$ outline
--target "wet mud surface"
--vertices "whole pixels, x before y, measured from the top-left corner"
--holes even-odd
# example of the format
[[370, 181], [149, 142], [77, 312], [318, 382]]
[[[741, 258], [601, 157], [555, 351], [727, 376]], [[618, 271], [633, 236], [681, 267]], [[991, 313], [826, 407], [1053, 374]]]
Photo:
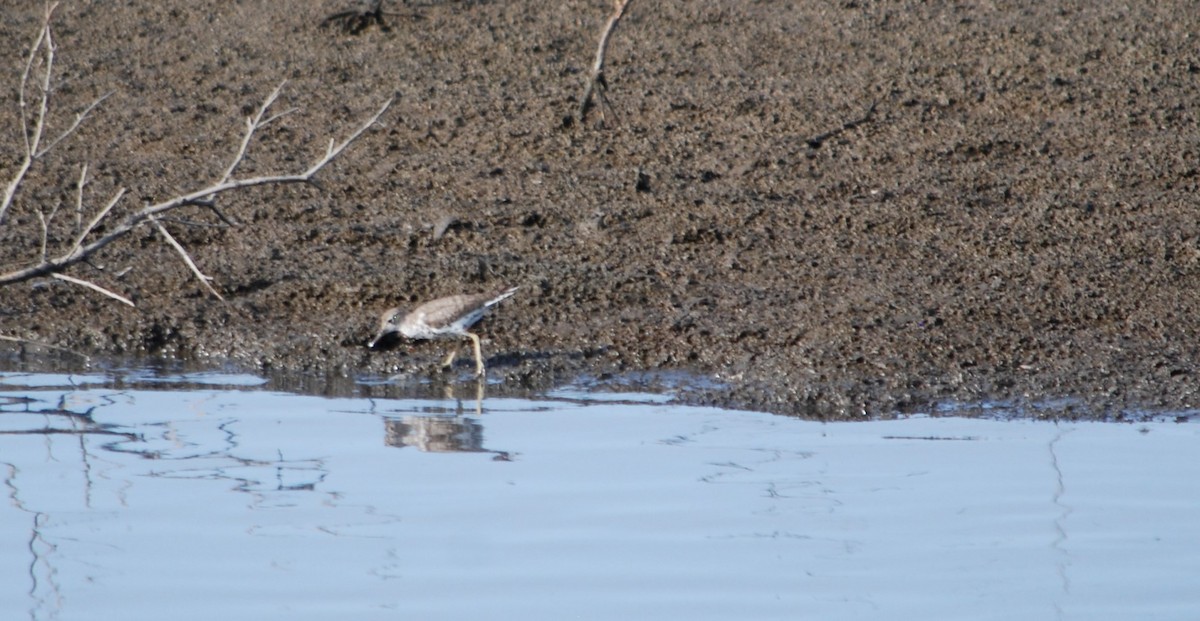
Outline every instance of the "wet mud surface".
[[[61, 129], [95, 97], [113, 92], [73, 136], [35, 165], [0, 230], [0, 264], [6, 272], [39, 257], [43, 216], [60, 204], [45, 241], [51, 255], [71, 246], [78, 227], [120, 188], [128, 189], [113, 218], [218, 179], [236, 151], [245, 120], [286, 79], [277, 110], [296, 109], [256, 134], [237, 176], [299, 171], [394, 96], [381, 122], [308, 184], [248, 189], [218, 199], [228, 224], [200, 205], [173, 212], [163, 222], [227, 300], [214, 299], [155, 230], [144, 226], [67, 272], [132, 298], [136, 309], [60, 279], [39, 278], [0, 289], [0, 334], [103, 357], [162, 358], [319, 378], [436, 374], [446, 342], [367, 349], [380, 311], [453, 293], [522, 288], [480, 324], [493, 391], [544, 388], [583, 378], [598, 383], [695, 374], [688, 400], [802, 415], [856, 417], [985, 400], [1068, 403], [1054, 415], [1118, 416], [1127, 411], [1195, 408], [1200, 317], [1200, 227], [1196, 218], [1200, 155], [1200, 27], [1192, 4], [1020, 3], [1013, 5], [883, 2], [632, 2], [607, 51], [608, 102], [583, 123], [574, 117], [610, 5], [606, 1], [385, 3], [385, 22], [360, 21], [357, 34], [321, 22], [354, 2], [171, 1], [147, 3], [62, 2], [54, 16], [57, 69], [50, 123]], [[0, 179], [10, 179], [23, 149], [15, 91], [43, 11], [34, 2], [0, 8], [5, 102], [0, 118]], [[77, 179], [87, 163], [83, 214], [76, 214]], [[39, 346], [0, 341], [10, 357]], [[465, 347], [455, 373], [474, 370]]]

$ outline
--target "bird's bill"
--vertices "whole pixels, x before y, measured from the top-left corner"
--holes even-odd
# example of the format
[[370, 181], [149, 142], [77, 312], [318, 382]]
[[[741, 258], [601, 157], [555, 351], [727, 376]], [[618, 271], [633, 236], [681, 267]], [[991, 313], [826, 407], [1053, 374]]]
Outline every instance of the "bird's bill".
[[395, 327], [388, 323], [384, 323], [380, 328], [373, 338], [368, 342], [367, 347], [373, 349], [375, 345], [386, 337], [391, 334], [397, 333], [398, 331]]
[[371, 339], [367, 345], [368, 348], [373, 348], [381, 340], [388, 335], [399, 331], [393, 324], [391, 319], [399, 312], [399, 308], [390, 308], [382, 313], [380, 317], [380, 326], [375, 336]]

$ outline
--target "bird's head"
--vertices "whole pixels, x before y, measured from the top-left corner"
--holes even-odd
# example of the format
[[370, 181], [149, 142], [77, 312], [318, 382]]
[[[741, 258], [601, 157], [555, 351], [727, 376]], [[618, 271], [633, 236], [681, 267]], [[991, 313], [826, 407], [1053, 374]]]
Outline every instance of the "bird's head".
[[403, 316], [399, 308], [391, 308], [381, 313], [379, 321], [379, 327], [376, 334], [367, 345], [368, 348], [373, 348], [383, 340], [392, 335], [396, 334], [399, 330], [398, 324], [402, 320]]

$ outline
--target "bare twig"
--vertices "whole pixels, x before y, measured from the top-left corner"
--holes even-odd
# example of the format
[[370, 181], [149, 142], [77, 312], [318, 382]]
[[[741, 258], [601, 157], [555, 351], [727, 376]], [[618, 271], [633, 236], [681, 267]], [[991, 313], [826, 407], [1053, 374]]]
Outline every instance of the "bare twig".
[[[27, 156], [32, 160], [38, 152], [47, 112], [54, 56], [54, 48], [49, 25], [53, 11], [57, 7], [57, 3], [47, 6], [42, 28], [31, 49], [23, 71], [18, 95], [21, 114], [22, 128], [25, 135]], [[45, 70], [39, 107], [31, 134], [28, 127], [27, 106], [24, 96], [38, 51], [45, 46], [44, 59]]]
[[33, 162], [43, 128], [47, 103], [47, 93], [43, 91], [40, 109], [42, 113], [37, 116], [31, 133], [25, 96], [31, 71], [38, 52], [45, 41], [49, 30], [49, 21], [55, 5], [50, 5], [47, 9], [43, 25], [30, 49], [18, 86], [18, 103], [22, 135], [25, 145], [25, 155], [6, 188], [3, 196], [0, 200], [0, 223], [2, 223], [18, 188]]
[[263, 120], [266, 111], [277, 99], [286, 83], [284, 80], [263, 101], [255, 116], [246, 118], [246, 131], [240, 144], [229, 166], [218, 182], [226, 182], [231, 178], [234, 171], [244, 158], [250, 141], [256, 130], [283, 116], [290, 114], [297, 109], [292, 108]]
[[0, 340], [30, 345], [52, 349], [61, 351], [75, 355], [86, 361], [90, 358], [86, 355], [71, 349], [39, 341], [4, 335], [0, 335]]
[[[263, 119], [267, 110], [279, 97], [286, 82], [286, 80], [278, 85], [263, 101], [254, 117], [247, 117], [245, 133], [232, 160], [218, 182], [222, 183], [228, 181], [232, 176], [235, 170], [244, 159], [249, 144], [256, 131], [277, 119], [295, 112], [298, 108], [292, 108]], [[217, 208], [214, 197], [209, 196], [198, 200], [193, 203], [207, 208], [213, 212], [221, 221], [230, 226], [236, 226], [236, 223], [229, 218]]]
[[211, 284], [212, 278], [202, 273], [199, 268], [194, 262], [186, 250], [168, 231], [157, 219], [152, 216], [148, 219], [157, 229], [177, 252], [189, 268], [197, 278], [214, 296], [223, 301], [226, 301], [223, 297]]
[[103, 287], [94, 283], [60, 273], [54, 273], [50, 275], [54, 278], [89, 288], [135, 308], [135, 304], [129, 299]]
[[[263, 101], [255, 115], [246, 119], [246, 128], [229, 164], [218, 178], [201, 189], [146, 206], [115, 224], [109, 224], [103, 234], [89, 241], [89, 237], [106, 220], [125, 193], [125, 188], [118, 189], [105, 206], [84, 226], [83, 219], [85, 186], [88, 180], [88, 166], [84, 165], [80, 172], [75, 201], [75, 237], [68, 250], [51, 258], [48, 249], [52, 221], [60, 206], [56, 205], [48, 214], [42, 209], [37, 210], [43, 232], [38, 257], [25, 267], [0, 275], [1, 286], [48, 274], [65, 281], [87, 287], [132, 306], [129, 299], [90, 282], [62, 274], [63, 270], [77, 263], [87, 261], [100, 250], [143, 224], [152, 224], [176, 251], [205, 287], [218, 298], [223, 299], [184, 248], [157, 219], [160, 214], [189, 205], [203, 206], [214, 211], [223, 222], [233, 223], [216, 208], [216, 197], [223, 193], [255, 186], [294, 183], [316, 184], [315, 175], [341, 154], [387, 111], [393, 101], [388, 101], [372, 116], [341, 142], [331, 139], [323, 155], [316, 157], [303, 172], [292, 174], [274, 174], [238, 179], [234, 175], [239, 165], [245, 160], [248, 148], [257, 130], [294, 111], [290, 109], [273, 114], [269, 111], [279, 98], [284, 84], [280, 83]], [[52, 89], [55, 49], [50, 23], [56, 4], [47, 7], [41, 28], [27, 54], [18, 89], [20, 120], [24, 149], [23, 157], [0, 199], [0, 225], [32, 165], [40, 158], [75, 132], [91, 112], [110, 95], [101, 96], [76, 115], [73, 122], [53, 140], [45, 142]], [[26, 96], [34, 79], [42, 91], [31, 107]]]
[[363, 8], [342, 11], [328, 15], [321, 23], [321, 28], [334, 24], [338, 24], [345, 33], [355, 35], [359, 34], [374, 24], [378, 24], [381, 31], [386, 32], [390, 30], [384, 18], [385, 13], [382, 9], [382, 0], [370, 0], [369, 4]]
[[82, 111], [76, 114], [75, 118], [70, 126], [51, 142], [35, 154], [35, 159], [39, 158], [44, 155], [75, 131], [90, 114], [93, 110], [114, 93], [113, 90], [99, 97], [90, 104]]
[[[236, 190], [255, 186], [300, 183], [313, 183], [313, 177], [379, 120], [393, 102], [389, 99], [378, 111], [340, 143], [332, 141], [323, 156], [317, 159], [303, 172], [295, 174], [267, 175], [240, 179], [226, 179], [189, 193], [176, 196], [161, 202], [149, 205], [130, 215], [103, 235], [87, 244], [83, 244], [84, 238], [120, 198], [124, 190], [119, 191], [102, 213], [83, 232], [69, 251], [59, 256], [22, 269], [0, 274], [0, 286], [26, 280], [46, 274], [58, 272], [81, 261], [160, 214], [187, 205], [207, 203], [217, 195]], [[237, 160], [230, 168], [236, 168]]]
[[121, 187], [106, 205], [89, 223], [85, 228], [80, 231], [71, 249], [67, 254], [71, 255], [79, 251], [85, 238], [108, 214], [111, 210], [123, 196], [126, 190]]
[[40, 209], [36, 210], [42, 230], [41, 234], [39, 254], [41, 260], [45, 260], [47, 253], [47, 247], [49, 235], [49, 227], [51, 221], [58, 211], [58, 204], [51, 211], [48, 216]]
[[614, 11], [610, 16], [602, 32], [599, 42], [594, 64], [580, 104], [579, 115], [581, 123], [585, 121], [590, 110], [594, 107], [593, 96], [607, 106], [607, 100], [604, 92], [607, 88], [607, 82], [604, 72], [604, 66], [608, 44], [611, 36], [632, 0], [613, 0]]
[[[0, 225], [4, 220], [17, 191], [34, 162], [39, 159], [72, 134], [97, 106], [110, 96], [111, 92], [98, 98], [76, 115], [73, 123], [49, 144], [42, 146], [47, 121], [55, 52], [50, 22], [57, 3], [48, 5], [39, 33], [29, 51], [18, 86], [18, 102], [22, 134], [25, 150], [21, 161], [0, 198]], [[40, 79], [41, 94], [37, 103], [37, 108], [31, 119], [25, 94], [40, 50], [42, 57], [43, 72]]]
[[80, 177], [77, 186], [76, 202], [75, 225], [75, 230], [77, 234], [82, 230], [83, 196], [84, 187], [86, 183], [88, 168], [86, 162], [81, 168]]

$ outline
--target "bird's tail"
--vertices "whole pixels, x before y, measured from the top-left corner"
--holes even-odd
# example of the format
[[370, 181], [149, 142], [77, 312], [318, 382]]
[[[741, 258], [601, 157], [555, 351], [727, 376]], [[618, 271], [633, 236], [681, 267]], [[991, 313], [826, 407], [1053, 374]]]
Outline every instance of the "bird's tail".
[[519, 286], [507, 289], [493, 297], [492, 299], [485, 303], [485, 307], [491, 307], [512, 296], [520, 287]]

